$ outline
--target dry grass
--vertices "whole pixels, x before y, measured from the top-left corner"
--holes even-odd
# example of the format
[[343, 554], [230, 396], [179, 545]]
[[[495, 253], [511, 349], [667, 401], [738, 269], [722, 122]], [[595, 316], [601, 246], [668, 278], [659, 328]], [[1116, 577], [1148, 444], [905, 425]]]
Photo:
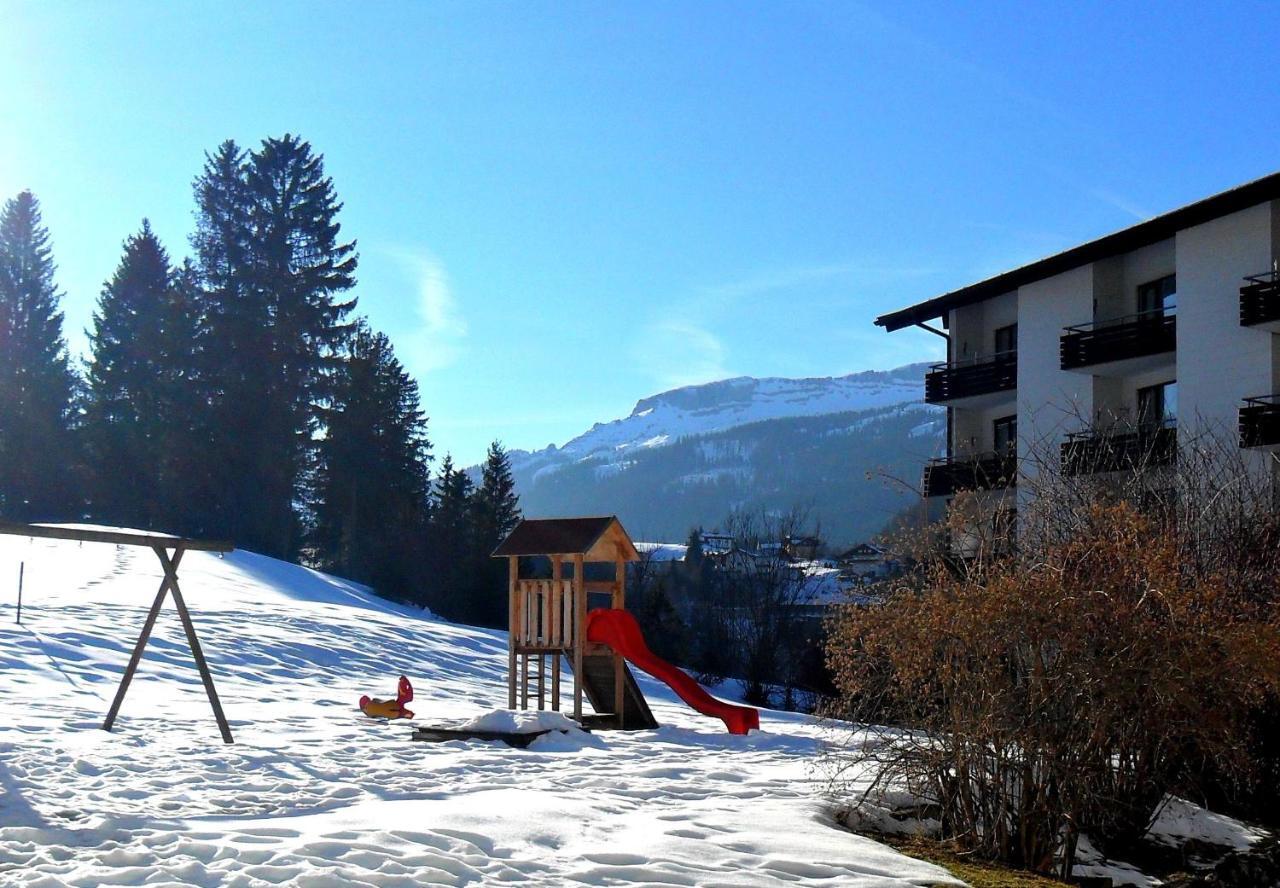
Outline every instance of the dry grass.
[[919, 836], [883, 835], [877, 834], [872, 837], [911, 857], [932, 863], [945, 869], [974, 888], [1063, 888], [1063, 882], [964, 854], [949, 843]]

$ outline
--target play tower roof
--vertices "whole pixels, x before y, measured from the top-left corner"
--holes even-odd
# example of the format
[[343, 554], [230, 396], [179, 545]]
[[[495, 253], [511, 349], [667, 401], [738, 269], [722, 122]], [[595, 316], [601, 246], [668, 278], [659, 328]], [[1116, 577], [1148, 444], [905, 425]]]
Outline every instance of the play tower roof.
[[581, 554], [586, 562], [637, 561], [640, 557], [632, 541], [616, 516], [595, 517], [539, 519], [526, 519], [521, 521], [493, 553], [493, 557], [551, 555], [572, 556]]

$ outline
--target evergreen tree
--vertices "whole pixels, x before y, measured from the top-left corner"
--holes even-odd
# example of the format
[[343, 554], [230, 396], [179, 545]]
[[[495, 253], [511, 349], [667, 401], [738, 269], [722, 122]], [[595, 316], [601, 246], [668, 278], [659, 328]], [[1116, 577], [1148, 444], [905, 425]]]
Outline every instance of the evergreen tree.
[[464, 621], [470, 618], [467, 597], [469, 586], [468, 572], [473, 562], [473, 527], [471, 503], [474, 486], [464, 470], [455, 469], [451, 455], [447, 454], [440, 468], [433, 493], [429, 554], [432, 570], [431, 585], [435, 587], [432, 604], [443, 616]]
[[506, 537], [520, 520], [521, 511], [508, 455], [498, 440], [490, 445], [482, 472], [481, 484], [474, 494], [473, 506], [478, 542], [481, 548], [487, 547], [486, 555]]
[[55, 269], [47, 229], [43, 226], [38, 201], [28, 190], [7, 201], [0, 213], [0, 515], [14, 521], [74, 517], [78, 503], [69, 481], [75, 471], [71, 435], [71, 404], [75, 382], [62, 332], [63, 316], [59, 309], [60, 295], [53, 281]]
[[253, 523], [257, 429], [243, 405], [264, 402], [266, 366], [258, 363], [262, 350], [260, 339], [268, 317], [265, 305], [255, 304], [249, 284], [251, 257], [250, 204], [246, 178], [247, 153], [232, 140], [226, 140], [207, 159], [193, 186], [196, 208], [191, 245], [195, 255], [192, 263], [198, 288], [200, 331], [196, 356], [200, 385], [198, 433], [191, 446], [203, 455], [198, 494], [192, 505], [200, 511], [192, 520], [202, 535], [229, 537], [242, 546], [254, 546], [242, 529]]
[[418, 386], [395, 357], [389, 338], [360, 324], [339, 375], [332, 407], [326, 411], [327, 433], [320, 445], [314, 540], [322, 565], [338, 574], [371, 584], [381, 592], [399, 598], [421, 598], [420, 571], [413, 570], [421, 555], [416, 550], [425, 527], [429, 492], [427, 422], [420, 406]]
[[88, 366], [85, 435], [93, 516], [112, 523], [157, 530], [184, 530], [183, 513], [189, 504], [189, 449], [195, 434], [193, 410], [195, 399], [193, 356], [197, 326], [188, 270], [179, 273], [172, 267], [167, 253], [145, 219], [139, 232], [125, 240], [123, 257], [113, 276], [105, 283], [89, 334], [92, 356]]
[[470, 555], [471, 570], [467, 573], [470, 589], [467, 597], [470, 620], [481, 625], [502, 626], [507, 619], [507, 601], [502, 594], [507, 568], [501, 560], [493, 559], [491, 553], [519, 521], [521, 515], [508, 455], [499, 441], [490, 444], [482, 471], [481, 482], [470, 502], [473, 528]]
[[296, 552], [301, 530], [300, 505], [306, 501], [323, 409], [332, 398], [335, 374], [350, 327], [344, 320], [355, 300], [340, 301], [337, 296], [354, 286], [357, 260], [353, 243], [340, 243], [337, 216], [342, 206], [318, 156], [304, 140], [288, 135], [265, 140], [257, 151], [246, 154], [232, 142], [225, 142], [208, 160], [196, 184], [197, 228], [193, 241], [205, 290], [204, 367], [207, 373], [210, 408], [207, 422], [214, 459], [209, 491], [219, 502], [215, 528], [247, 548], [286, 557]]
[[687, 538], [686, 547], [685, 563], [695, 568], [700, 568], [703, 561], [704, 555], [702, 542], [703, 534], [702, 527], [692, 528]]

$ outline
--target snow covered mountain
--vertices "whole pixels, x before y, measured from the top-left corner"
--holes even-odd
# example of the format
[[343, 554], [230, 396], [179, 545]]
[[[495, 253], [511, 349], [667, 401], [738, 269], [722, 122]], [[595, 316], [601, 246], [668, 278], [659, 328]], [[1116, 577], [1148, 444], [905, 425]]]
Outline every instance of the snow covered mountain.
[[616, 512], [636, 535], [682, 540], [692, 526], [713, 527], [735, 508], [808, 506], [828, 539], [838, 543], [858, 541], [880, 530], [911, 498], [901, 485], [885, 485], [881, 476], [915, 478], [924, 460], [940, 451], [944, 428], [943, 411], [923, 403], [924, 364], [914, 364], [887, 371], [870, 371], [841, 377], [796, 379], [743, 377], [673, 390], [640, 400], [628, 417], [596, 425], [560, 447], [510, 454], [525, 514], [544, 516]]
[[912, 364], [889, 371], [871, 371], [840, 377], [794, 379], [741, 377], [675, 389], [640, 400], [627, 418], [596, 424], [558, 449], [554, 444], [535, 452], [513, 451], [512, 460], [519, 468], [552, 471], [567, 464], [588, 459], [601, 459], [619, 465], [634, 451], [660, 447], [686, 437], [703, 435], [766, 420], [866, 410], [921, 400], [925, 364]]

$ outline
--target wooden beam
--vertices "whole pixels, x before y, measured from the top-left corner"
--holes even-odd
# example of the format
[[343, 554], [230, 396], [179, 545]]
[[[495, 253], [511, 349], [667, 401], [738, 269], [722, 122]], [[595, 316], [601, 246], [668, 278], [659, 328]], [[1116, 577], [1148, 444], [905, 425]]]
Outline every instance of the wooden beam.
[[145, 546], [149, 548], [161, 547], [174, 550], [225, 552], [234, 551], [234, 545], [229, 541], [195, 540], [157, 534], [53, 526], [0, 521], [0, 534], [35, 538]]
[[111, 731], [127, 691], [136, 672], [166, 594], [171, 592], [189, 644], [224, 742], [231, 745], [234, 741], [214, 685], [213, 680], [177, 580], [177, 570], [185, 550], [180, 544], [170, 558], [165, 545], [157, 545], [153, 548], [162, 565], [164, 576], [160, 588], [150, 610], [102, 729]]
[[531, 655], [527, 653], [521, 655], [521, 694], [520, 709], [524, 710], [528, 709], [529, 691], [529, 663]]
[[[141, 657], [152, 632], [158, 615], [169, 588], [169, 574], [167, 570], [150, 609], [108, 713], [103, 725], [103, 730], [111, 731], [120, 709], [124, 698], [140, 662]], [[175, 570], [182, 555], [182, 550], [175, 552], [173, 564]]]
[[508, 709], [514, 710], [516, 706], [516, 671], [517, 667], [516, 644], [516, 635], [519, 609], [518, 604], [518, 583], [519, 561], [518, 556], [509, 556], [509, 644]]
[[580, 722], [582, 718], [582, 706], [583, 686], [582, 682], [583, 660], [583, 646], [585, 642], [586, 602], [586, 592], [584, 586], [584, 560], [582, 554], [575, 554], [573, 558], [574, 572], [573, 582], [574, 602], [574, 623], [573, 627], [574, 641], [573, 661], [574, 683], [574, 719]]
[[[563, 646], [564, 638], [563, 564], [561, 556], [552, 556], [552, 573], [553, 581], [551, 609], [554, 627], [551, 640], [554, 645]], [[551, 703], [553, 711], [560, 711], [560, 686], [561, 654], [557, 652], [552, 656]]]
[[545, 684], [546, 670], [546, 654], [537, 654], [538, 672], [537, 684], [538, 702], [538, 710], [542, 711], [546, 709], [546, 688]]
[[[615, 652], [613, 657], [614, 663], [614, 697], [617, 710], [617, 725], [620, 730], [625, 728], [625, 712], [626, 708], [625, 689], [625, 679], [626, 669], [624, 660], [620, 653]], [[625, 574], [626, 564], [620, 553], [615, 563], [615, 587], [612, 595], [611, 604], [614, 609], [623, 609], [625, 605]]]
[[169, 580], [169, 587], [183, 625], [189, 645], [201, 676], [205, 689], [225, 743], [230, 744], [234, 741], [214, 685], [213, 680], [177, 580], [177, 562], [183, 550], [177, 550], [173, 559], [169, 558], [165, 549], [157, 546], [154, 550], [163, 565]]

